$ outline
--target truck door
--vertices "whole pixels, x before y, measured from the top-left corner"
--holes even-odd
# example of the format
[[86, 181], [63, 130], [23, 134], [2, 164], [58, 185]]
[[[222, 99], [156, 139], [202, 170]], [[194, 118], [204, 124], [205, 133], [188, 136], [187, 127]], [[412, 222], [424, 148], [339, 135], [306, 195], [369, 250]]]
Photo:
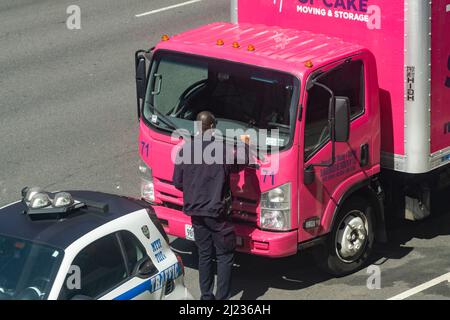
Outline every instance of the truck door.
[[[338, 187], [342, 186], [346, 180], [357, 173], [361, 173], [360, 160], [363, 168], [369, 165], [369, 157], [371, 138], [371, 134], [368, 124], [369, 119], [366, 106], [366, 71], [363, 57], [351, 59], [333, 66], [320, 78], [319, 82], [325, 85], [333, 91], [336, 96], [348, 97], [350, 101], [351, 113], [350, 138], [349, 143], [335, 143], [335, 163], [329, 167], [315, 166], [315, 181], [309, 185], [300, 184], [299, 196], [300, 222], [299, 240], [302, 242], [329, 231], [322, 228], [314, 228], [306, 230], [304, 226], [305, 221], [314, 220], [323, 222], [325, 210], [330, 201], [336, 202], [340, 199], [333, 199], [332, 197]], [[304, 169], [312, 165], [331, 162], [332, 154], [331, 132], [329, 118], [330, 93], [318, 86], [314, 86], [306, 92], [303, 131], [303, 138], [299, 140], [303, 145], [304, 152], [300, 157]], [[299, 170], [300, 181], [303, 182], [304, 170]]]

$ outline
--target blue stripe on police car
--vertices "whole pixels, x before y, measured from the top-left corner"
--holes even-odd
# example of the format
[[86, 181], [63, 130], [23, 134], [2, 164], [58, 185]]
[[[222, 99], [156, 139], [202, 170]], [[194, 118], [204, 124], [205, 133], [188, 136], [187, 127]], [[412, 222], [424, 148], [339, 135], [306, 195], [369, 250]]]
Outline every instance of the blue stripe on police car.
[[181, 269], [179, 263], [177, 263], [162, 271], [153, 277], [137, 286], [118, 296], [113, 300], [130, 300], [138, 296], [146, 291], [150, 291], [152, 293], [162, 288], [163, 284], [170, 280], [173, 280], [177, 278], [181, 275]]

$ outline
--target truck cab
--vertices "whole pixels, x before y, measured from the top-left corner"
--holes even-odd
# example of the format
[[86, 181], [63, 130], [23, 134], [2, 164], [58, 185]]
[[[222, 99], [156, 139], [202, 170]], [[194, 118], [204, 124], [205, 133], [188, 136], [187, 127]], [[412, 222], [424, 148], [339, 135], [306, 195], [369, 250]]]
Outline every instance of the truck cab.
[[[217, 117], [217, 128], [223, 132], [230, 130], [243, 136], [252, 128], [258, 135], [255, 143], [259, 155], [254, 164], [242, 168], [231, 176], [233, 207], [231, 216], [238, 238], [238, 251], [275, 258], [296, 254], [299, 249], [320, 243], [327, 253], [320, 259], [328, 270], [336, 274], [352, 272], [365, 261], [373, 244], [378, 222], [383, 219], [376, 177], [380, 170], [380, 117], [377, 72], [373, 53], [361, 46], [345, 42], [341, 39], [299, 30], [250, 24], [215, 23], [171, 37], [163, 36], [161, 42], [152, 50], [138, 52], [136, 56], [138, 111], [140, 122], [139, 148], [141, 159], [141, 197], [152, 205], [168, 234], [193, 240], [190, 218], [183, 213], [183, 194], [172, 185], [173, 153], [182, 140], [173, 133], [182, 130], [193, 136], [195, 115], [207, 109]], [[151, 61], [147, 68], [146, 59]]]

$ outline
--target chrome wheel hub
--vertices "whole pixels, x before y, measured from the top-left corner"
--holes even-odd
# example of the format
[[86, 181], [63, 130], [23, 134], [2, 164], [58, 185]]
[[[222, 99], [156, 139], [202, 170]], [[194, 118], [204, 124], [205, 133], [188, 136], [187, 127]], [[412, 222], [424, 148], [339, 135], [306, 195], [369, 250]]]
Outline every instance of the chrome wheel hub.
[[357, 211], [358, 212], [350, 212], [340, 225], [336, 238], [336, 245], [337, 253], [341, 259], [347, 262], [351, 262], [358, 258], [364, 252], [368, 235], [368, 231], [367, 221], [361, 212]]

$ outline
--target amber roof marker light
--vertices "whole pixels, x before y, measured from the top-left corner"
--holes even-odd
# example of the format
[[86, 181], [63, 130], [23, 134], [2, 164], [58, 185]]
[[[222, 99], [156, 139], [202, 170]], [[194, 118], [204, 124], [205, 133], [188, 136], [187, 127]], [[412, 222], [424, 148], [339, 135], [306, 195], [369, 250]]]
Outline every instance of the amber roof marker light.
[[247, 50], [247, 51], [252, 52], [256, 51], [256, 49], [254, 45], [248, 45]]
[[308, 60], [304, 63], [305, 67], [310, 68], [312, 68], [314, 65], [312, 61], [310, 60]]
[[217, 46], [224, 46], [225, 44], [224, 40], [220, 39], [218, 39], [216, 43]]
[[233, 42], [232, 47], [236, 49], [240, 48], [240, 44], [237, 42]]
[[170, 36], [166, 34], [162, 36], [161, 39], [163, 41], [169, 41], [170, 40]]

